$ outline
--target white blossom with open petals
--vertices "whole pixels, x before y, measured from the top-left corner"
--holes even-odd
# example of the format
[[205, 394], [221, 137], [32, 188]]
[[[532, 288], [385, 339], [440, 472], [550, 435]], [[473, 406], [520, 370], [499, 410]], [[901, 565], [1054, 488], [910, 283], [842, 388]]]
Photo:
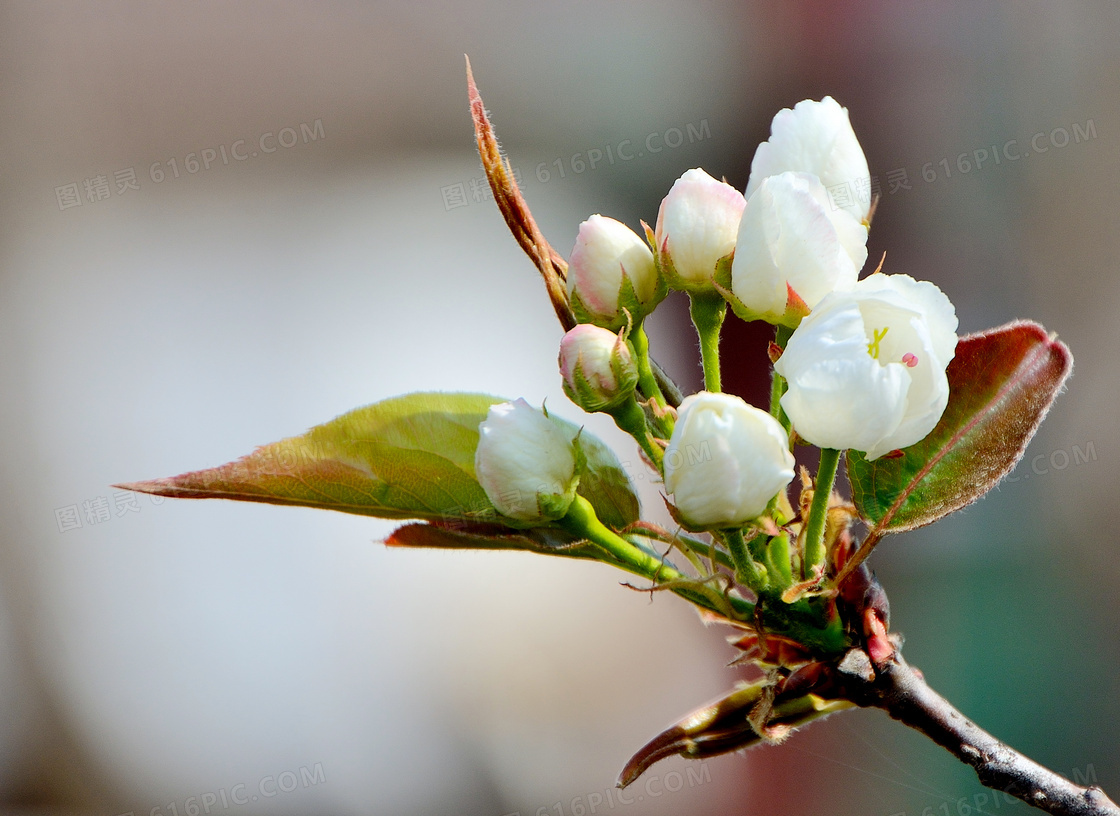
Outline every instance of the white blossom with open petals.
[[[806, 172], [817, 176], [828, 191], [838, 191], [833, 203], [853, 214], [858, 221], [866, 221], [870, 207], [870, 175], [865, 155], [851, 126], [847, 109], [841, 106], [830, 96], [819, 101], [803, 100], [792, 109], [783, 109], [772, 119], [770, 140], [759, 144], [753, 159], [746, 194], [748, 199], [765, 178], [787, 171]], [[846, 185], [850, 195], [845, 196], [840, 185]]]
[[947, 406], [949, 391], [946, 368], [955, 353], [957, 318], [951, 302], [934, 284], [902, 275], [877, 274], [857, 283], [852, 289], [827, 295], [792, 335], [774, 369], [788, 380], [788, 390], [780, 401], [799, 435], [818, 447], [864, 451], [870, 460], [921, 441], [936, 425]]

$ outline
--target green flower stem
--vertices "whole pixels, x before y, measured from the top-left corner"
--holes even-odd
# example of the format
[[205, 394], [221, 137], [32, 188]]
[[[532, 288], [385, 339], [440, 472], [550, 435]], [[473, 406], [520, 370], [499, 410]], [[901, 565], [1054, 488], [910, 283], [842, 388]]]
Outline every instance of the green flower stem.
[[789, 587], [793, 583], [790, 555], [789, 535], [784, 532], [770, 539], [768, 550], [768, 563], [771, 570], [770, 574], [777, 586], [779, 592]]
[[647, 426], [646, 415], [632, 394], [628, 399], [616, 407], [607, 410], [619, 428], [631, 435], [638, 443], [649, 459], [654, 463], [659, 473], [663, 472], [664, 450], [654, 440]]
[[665, 411], [667, 402], [655, 375], [649, 353], [649, 343], [642, 321], [637, 321], [628, 338], [633, 348], [638, 375], [638, 386], [642, 394], [651, 401], [658, 410], [653, 412], [652, 422], [657, 436], [663, 439], [670, 438], [673, 428], [672, 418]]
[[747, 541], [748, 548], [752, 557], [757, 563], [762, 564], [767, 573], [769, 583], [769, 569], [767, 568], [768, 558], [768, 551], [769, 537], [758, 531], [757, 530], [755, 535]]
[[705, 390], [715, 393], [721, 392], [721, 383], [719, 353], [719, 335], [727, 310], [727, 302], [720, 295], [712, 293], [690, 293], [690, 313], [700, 339]]
[[[780, 404], [780, 400], [787, 388], [786, 379], [772, 369], [772, 379], [769, 411], [780, 423], [788, 434], [791, 428], [791, 422]], [[784, 350], [793, 330], [786, 326], [776, 325], [775, 344]]]
[[740, 529], [731, 529], [723, 531], [735, 568], [737, 581], [758, 593], [765, 589], [768, 583], [768, 578], [763, 567], [760, 571], [760, 564], [756, 562], [751, 553]]
[[650, 362], [648, 337], [644, 330], [643, 322], [637, 321], [628, 337], [635, 351], [635, 360], [638, 371], [640, 389], [646, 397], [653, 400], [663, 409], [666, 405], [665, 398], [658, 384]]
[[[625, 570], [648, 579], [656, 584], [682, 582], [682, 586], [672, 588], [675, 593], [695, 604], [721, 614], [725, 613], [714, 600], [696, 587], [698, 582], [629, 542], [602, 524], [589, 501], [578, 494], [567, 513], [558, 523], [566, 529], [593, 542], [612, 557]], [[736, 615], [743, 620], [752, 620], [754, 615], [754, 604], [730, 594], [727, 601]]]
[[772, 378], [769, 411], [783, 426], [788, 434], [790, 425], [788, 418], [785, 413], [780, 404], [780, 399], [784, 395], [786, 388], [786, 380], [776, 371], [772, 371]]
[[841, 452], [835, 449], [822, 448], [812, 502], [810, 508], [805, 543], [805, 553], [803, 565], [803, 578], [807, 579], [811, 577], [815, 568], [823, 563], [825, 555], [823, 542], [829, 502]]
[[[659, 585], [668, 584], [674, 593], [694, 604], [722, 615], [732, 612], [736, 619], [752, 623], [757, 622], [755, 604], [733, 594], [725, 595], [680, 572], [660, 559], [619, 536], [600, 522], [592, 506], [584, 497], [577, 495], [567, 514], [557, 523], [574, 534], [591, 541], [611, 557], [611, 562], [631, 573], [641, 576]], [[821, 610], [804, 599], [792, 605], [780, 604], [768, 605], [761, 622], [768, 632], [789, 637], [806, 646], [830, 655], [838, 654], [849, 647], [839, 616], [822, 616]]]

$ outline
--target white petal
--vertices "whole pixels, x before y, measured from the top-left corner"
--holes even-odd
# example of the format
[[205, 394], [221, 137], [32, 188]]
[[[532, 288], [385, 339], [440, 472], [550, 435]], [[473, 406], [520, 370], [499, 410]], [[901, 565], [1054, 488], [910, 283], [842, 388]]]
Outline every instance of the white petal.
[[786, 172], [766, 179], [751, 196], [743, 212], [732, 270], [732, 291], [748, 308], [770, 320], [777, 320], [785, 311], [789, 284], [811, 309], [829, 292], [852, 287], [866, 256], [866, 228], [845, 211], [831, 209], [820, 181], [805, 173]]
[[[870, 175], [865, 156], [851, 127], [847, 109], [842, 107], [830, 96], [820, 101], [804, 100], [791, 109], [783, 109], [773, 119], [770, 139], [758, 146], [752, 163], [751, 174], [746, 193], [748, 198], [766, 177], [790, 170], [810, 173], [818, 176], [825, 187], [830, 188], [843, 184], [860, 184], [860, 190], [869, 190]], [[869, 195], [865, 194], [846, 208], [859, 222], [865, 220], [870, 207]]]
[[739, 526], [762, 513], [770, 499], [792, 479], [794, 460], [788, 449], [788, 438], [776, 419], [732, 395], [701, 392], [685, 399], [680, 406], [677, 423], [665, 454], [665, 486], [683, 517], [696, 528], [729, 527]]
[[596, 213], [582, 223], [571, 255], [567, 283], [569, 298], [577, 291], [584, 304], [597, 315], [608, 317], [617, 312], [623, 269], [633, 285], [636, 298], [643, 303], [652, 299], [656, 290], [657, 276], [652, 253], [647, 243], [623, 223]]
[[692, 283], [703, 283], [710, 280], [717, 261], [733, 250], [745, 200], [742, 194], [728, 184], [718, 181], [701, 169], [695, 167], [683, 174], [675, 183], [661, 203], [655, 230], [659, 249], [665, 241], [677, 274]]
[[910, 380], [903, 367], [883, 367], [868, 354], [866, 333], [858, 303], [846, 293], [838, 293], [823, 302], [796, 330], [775, 367], [789, 381], [789, 389], [781, 401], [798, 434], [819, 447], [865, 450], [895, 430], [905, 413]]
[[522, 398], [515, 401], [491, 406], [487, 418], [479, 425], [479, 441], [475, 457], [476, 476], [494, 506], [505, 515], [522, 520], [540, 519], [537, 495], [562, 495], [572, 492], [575, 472], [575, 460], [571, 440], [563, 430]]
[[907, 275], [902, 274], [884, 275], [871, 275], [858, 284], [859, 291], [868, 293], [891, 291], [902, 297], [922, 314], [930, 339], [931, 347], [942, 367], [946, 366], [954, 356], [957, 339], [958, 319], [953, 305], [947, 296], [934, 284], [928, 281], [918, 281]]

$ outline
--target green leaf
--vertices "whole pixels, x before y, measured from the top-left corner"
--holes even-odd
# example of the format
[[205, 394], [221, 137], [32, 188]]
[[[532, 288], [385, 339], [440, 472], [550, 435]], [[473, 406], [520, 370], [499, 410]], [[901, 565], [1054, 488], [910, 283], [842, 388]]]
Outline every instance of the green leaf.
[[[527, 525], [504, 517], [493, 507], [474, 474], [474, 459], [479, 425], [486, 417], [490, 406], [505, 400], [490, 395], [431, 392], [397, 397], [357, 409], [312, 429], [305, 434], [267, 445], [236, 461], [218, 467], [161, 479], [118, 485], [123, 488], [177, 498], [220, 498], [314, 507], [391, 519], [454, 520], [519, 527]], [[619, 530], [639, 518], [638, 501], [614, 453], [586, 430], [579, 437], [588, 464], [577, 491], [590, 500], [604, 523]], [[552, 419], [574, 438], [580, 428], [553, 415]]]
[[872, 523], [879, 532], [900, 532], [929, 524], [981, 497], [1015, 466], [1069, 374], [1073, 363], [1069, 349], [1034, 322], [1018, 321], [989, 331], [961, 338], [947, 372], [950, 388], [949, 404], [938, 425], [924, 440], [902, 451], [902, 456], [867, 461], [861, 452], [848, 451], [847, 464], [854, 501], [862, 517]]

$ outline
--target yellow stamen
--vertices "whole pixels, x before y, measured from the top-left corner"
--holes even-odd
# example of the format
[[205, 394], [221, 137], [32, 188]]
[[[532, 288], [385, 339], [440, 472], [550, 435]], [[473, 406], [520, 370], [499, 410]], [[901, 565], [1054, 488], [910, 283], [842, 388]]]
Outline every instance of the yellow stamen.
[[884, 327], [881, 331], [878, 329], [873, 329], [873, 340], [868, 345], [868, 354], [874, 359], [879, 359], [879, 344], [885, 337], [890, 327]]

